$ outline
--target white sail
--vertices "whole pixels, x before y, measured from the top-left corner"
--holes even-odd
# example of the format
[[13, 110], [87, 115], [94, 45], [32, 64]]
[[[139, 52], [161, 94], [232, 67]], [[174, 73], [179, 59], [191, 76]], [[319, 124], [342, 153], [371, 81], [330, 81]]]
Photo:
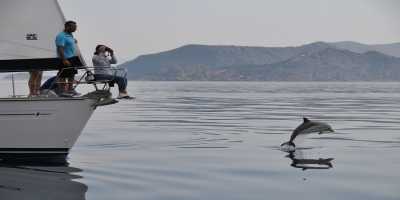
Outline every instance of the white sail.
[[13, 59], [51, 58], [56, 57], [56, 53], [54, 41], [56, 35], [63, 30], [65, 20], [56, 0], [0, 0], [0, 25], [1, 29], [0, 34], [0, 60]]
[[64, 29], [65, 19], [57, 1], [58, 0], [0, 0], [0, 71], [22, 71], [31, 69], [37, 67], [44, 69], [49, 68], [57, 68], [54, 66], [45, 66], [48, 65], [55, 65], [57, 56], [56, 52], [55, 41], [56, 35]]

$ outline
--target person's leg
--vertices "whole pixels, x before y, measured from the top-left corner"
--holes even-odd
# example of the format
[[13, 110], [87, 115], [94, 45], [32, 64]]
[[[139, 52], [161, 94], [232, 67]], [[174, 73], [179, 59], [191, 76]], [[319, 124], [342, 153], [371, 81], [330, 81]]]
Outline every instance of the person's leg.
[[66, 78], [67, 77], [66, 74], [66, 70], [68, 69], [64, 68], [61, 68], [59, 72], [58, 73], [57, 86], [58, 84], [59, 93], [63, 93], [68, 91], [68, 86]]
[[125, 92], [128, 84], [128, 83], [127, 79], [128, 78], [124, 77], [123, 78], [125, 85]]
[[110, 80], [110, 81], [114, 79], [114, 76], [106, 74], [96, 74], [94, 75], [95, 79], [96, 80], [100, 80], [98, 81], [103, 80]]
[[34, 94], [34, 83], [33, 85], [35, 73], [34, 71], [31, 71], [29, 72], [30, 76], [28, 83], [29, 91], [29, 96], [35, 95]]
[[115, 77], [114, 75], [104, 74], [94, 74], [95, 80], [98, 81], [108, 81], [108, 83], [109, 87], [113, 87], [115, 82]]
[[121, 77], [117, 76], [116, 79], [115, 79], [119, 87], [119, 92], [118, 99], [134, 99], [134, 97], [131, 97], [128, 93], [126, 89], [127, 87], [127, 79], [125, 77]]
[[133, 99], [127, 93], [126, 89], [127, 87], [127, 81], [125, 77], [116, 76], [104, 74], [96, 74], [94, 75], [96, 80], [105, 80], [114, 81], [117, 83], [119, 92], [118, 98], [124, 98]]
[[62, 92], [67, 92], [68, 90], [68, 78], [64, 77], [60, 77], [59, 80], [61, 91]]
[[68, 68], [64, 68], [59, 74], [59, 78], [58, 82], [60, 87], [58, 88], [60, 89], [62, 93], [69, 93], [73, 92], [73, 89], [74, 77], [76, 73], [76, 70], [70, 67]]
[[68, 84], [68, 88], [67, 86], [68, 90], [66, 91], [72, 92], [73, 90], [74, 76], [70, 76], [68, 79], [67, 84]]
[[119, 76], [115, 76], [115, 80], [117, 84], [119, 89], [119, 93], [127, 94], [127, 93], [126, 89], [127, 85], [125, 78]]
[[59, 86], [57, 82], [57, 76], [54, 76], [48, 79], [41, 85], [39, 89], [40, 89], [40, 91], [54, 90], [54, 92], [58, 93], [59, 91], [58, 86]]
[[38, 95], [40, 93], [40, 89], [42, 78], [42, 71], [37, 71], [37, 76], [35, 78], [34, 83], [35, 93]]
[[74, 90], [73, 84], [75, 83], [75, 76], [78, 72], [77, 69], [73, 68], [70, 68], [68, 72], [69, 80], [68, 91], [76, 94], [80, 94], [78, 93]]
[[125, 69], [121, 71], [121, 76], [119, 77], [123, 78], [125, 85], [125, 92], [127, 93], [126, 89], [128, 84], [127, 77], [126, 79], [127, 75], [127, 70]]
[[30, 73], [30, 77], [28, 82], [29, 90], [30, 93], [29, 94], [30, 96], [34, 95], [38, 95], [39, 93], [40, 86], [42, 77], [42, 72], [40, 71], [32, 71], [28, 73]]

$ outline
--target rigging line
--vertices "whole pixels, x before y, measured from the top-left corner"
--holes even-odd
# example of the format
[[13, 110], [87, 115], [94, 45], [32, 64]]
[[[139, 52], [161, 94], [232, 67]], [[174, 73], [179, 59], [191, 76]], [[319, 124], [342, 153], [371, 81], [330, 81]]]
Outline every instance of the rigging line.
[[35, 49], [49, 52], [54, 52], [55, 50], [43, 48], [44, 47], [38, 47], [34, 46], [21, 43], [19, 43], [14, 41], [2, 40], [0, 38], [0, 42], [8, 43], [11, 44], [15, 44], [17, 45], [26, 47]]

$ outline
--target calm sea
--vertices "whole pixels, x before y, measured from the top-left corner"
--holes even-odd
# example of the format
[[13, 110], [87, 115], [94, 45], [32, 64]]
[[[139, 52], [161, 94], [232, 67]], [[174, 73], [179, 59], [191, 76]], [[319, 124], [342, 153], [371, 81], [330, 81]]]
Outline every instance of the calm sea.
[[[150, 200], [205, 199], [253, 200], [264, 199], [306, 199], [399, 200], [400, 194], [400, 83], [339, 83], [311, 82], [307, 83], [247, 82], [129, 82], [129, 92], [138, 98], [133, 101], [126, 100], [114, 105], [98, 108], [88, 123], [69, 156], [69, 166], [39, 166], [21, 165], [0, 167], [0, 199], [87, 199], [91, 200], [130, 199]], [[288, 140], [292, 130], [301, 123], [303, 116], [330, 124], [337, 131], [332, 134], [310, 135], [298, 144], [299, 150], [291, 154], [279, 150], [279, 145]], [[9, 93], [8, 82], [2, 81], [3, 94]], [[25, 87], [25, 82], [17, 82], [21, 87]]]

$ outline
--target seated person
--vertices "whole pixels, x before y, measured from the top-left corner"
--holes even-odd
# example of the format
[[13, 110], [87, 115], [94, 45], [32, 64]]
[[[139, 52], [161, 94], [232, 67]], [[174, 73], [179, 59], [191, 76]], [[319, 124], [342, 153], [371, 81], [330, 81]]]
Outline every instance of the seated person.
[[42, 86], [41, 84], [40, 90], [56, 90], [57, 86], [56, 80], [57, 76], [54, 76], [46, 80], [43, 84]]
[[73, 90], [73, 92], [75, 93], [66, 95], [62, 89], [62, 88], [58, 87], [61, 85], [59, 84], [57, 84], [57, 76], [53, 76], [45, 81], [40, 87], [40, 93], [43, 94], [49, 94], [49, 91], [53, 91], [57, 96], [62, 96], [67, 97], [78, 96], [81, 94]]
[[117, 99], [133, 99], [133, 97], [129, 96], [126, 90], [127, 86], [127, 84], [126, 73], [122, 75], [117, 75], [116, 71], [112, 69], [111, 64], [116, 64], [117, 62], [116, 58], [112, 49], [104, 45], [97, 45], [95, 49], [94, 55], [92, 59], [93, 64], [94, 68], [94, 76], [96, 80], [109, 80], [114, 81], [117, 83], [119, 91], [119, 95], [118, 95]]
[[58, 88], [59, 85], [57, 83], [57, 76], [53, 76], [45, 81], [40, 87], [40, 89], [39, 89], [41, 94], [46, 95], [57, 96], [61, 95], [62, 91], [61, 92]]

